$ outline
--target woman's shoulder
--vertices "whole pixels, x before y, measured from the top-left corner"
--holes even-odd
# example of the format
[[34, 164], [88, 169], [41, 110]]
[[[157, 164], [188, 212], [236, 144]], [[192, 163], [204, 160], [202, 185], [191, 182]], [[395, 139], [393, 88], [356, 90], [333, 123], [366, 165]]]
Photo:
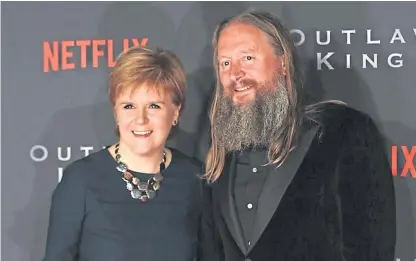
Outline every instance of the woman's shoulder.
[[169, 147], [172, 153], [172, 162], [171, 164], [176, 168], [185, 168], [199, 172], [203, 171], [203, 164], [201, 161], [194, 157], [192, 157], [184, 153], [178, 149]]
[[99, 150], [79, 159], [75, 160], [69, 164], [64, 168], [63, 175], [63, 180], [66, 179], [77, 180], [82, 181], [80, 180], [85, 180], [93, 174], [98, 172], [96, 170], [105, 167], [105, 163], [110, 155], [106, 148], [102, 148], [104, 149]]

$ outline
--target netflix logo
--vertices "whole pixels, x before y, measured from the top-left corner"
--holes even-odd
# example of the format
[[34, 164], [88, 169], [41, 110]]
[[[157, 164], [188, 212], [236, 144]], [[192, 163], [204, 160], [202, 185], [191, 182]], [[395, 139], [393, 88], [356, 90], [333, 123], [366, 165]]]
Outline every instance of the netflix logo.
[[[416, 179], [416, 170], [415, 165], [416, 157], [416, 146], [399, 146], [395, 145], [391, 147], [391, 167], [393, 176], [406, 177], [410, 177]], [[399, 159], [403, 159], [405, 164], [399, 164]]]
[[148, 41], [148, 38], [132, 38], [128, 39], [122, 39], [121, 42], [122, 47], [119, 51], [115, 50], [114, 39], [77, 40], [51, 41], [52, 42], [44, 41], [43, 44], [43, 72], [47, 73], [68, 70], [73, 70], [79, 68], [87, 68], [87, 64], [91, 63], [91, 68], [98, 68], [100, 59], [105, 59], [107, 66], [111, 68], [115, 65], [115, 59], [120, 53], [125, 51], [129, 48], [135, 46], [139, 46], [143, 47], [147, 45]]

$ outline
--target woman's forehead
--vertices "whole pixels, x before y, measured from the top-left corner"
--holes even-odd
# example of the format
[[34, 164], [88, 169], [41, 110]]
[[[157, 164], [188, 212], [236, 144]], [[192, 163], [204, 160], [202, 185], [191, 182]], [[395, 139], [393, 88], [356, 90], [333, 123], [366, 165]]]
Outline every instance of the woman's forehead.
[[135, 85], [131, 85], [123, 87], [121, 89], [118, 95], [117, 99], [122, 99], [141, 100], [145, 101], [146, 100], [155, 100], [153, 99], [165, 100], [166, 98], [170, 98], [167, 91], [168, 89], [167, 87], [160, 84], [148, 83], [142, 83], [144, 84]]

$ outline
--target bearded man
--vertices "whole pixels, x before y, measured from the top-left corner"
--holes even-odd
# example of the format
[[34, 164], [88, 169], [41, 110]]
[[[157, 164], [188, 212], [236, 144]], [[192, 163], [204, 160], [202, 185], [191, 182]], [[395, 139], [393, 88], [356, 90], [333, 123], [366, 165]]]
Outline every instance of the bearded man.
[[218, 26], [213, 39], [214, 63], [217, 79], [215, 94], [210, 113], [211, 129], [211, 146], [207, 156], [205, 177], [211, 185], [212, 220], [205, 218], [204, 228], [212, 232], [211, 237], [206, 231], [205, 236], [216, 242], [222, 256], [217, 260], [238, 261], [248, 260], [257, 261], [390, 261], [394, 260], [396, 233], [395, 191], [388, 158], [385, 152], [384, 141], [374, 122], [368, 115], [351, 108], [340, 102], [324, 102], [306, 106], [304, 102], [296, 52], [289, 32], [276, 17], [266, 12], [248, 11], [224, 21]]

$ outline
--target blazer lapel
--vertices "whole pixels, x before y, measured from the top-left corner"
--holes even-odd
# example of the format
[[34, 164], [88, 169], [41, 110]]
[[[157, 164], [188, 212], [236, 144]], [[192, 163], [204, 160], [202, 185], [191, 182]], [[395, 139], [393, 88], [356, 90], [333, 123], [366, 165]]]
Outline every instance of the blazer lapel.
[[226, 159], [222, 175], [219, 181], [219, 188], [220, 194], [221, 208], [223, 213], [224, 219], [230, 232], [239, 248], [244, 254], [248, 251], [244, 240], [240, 224], [237, 214], [233, 195], [234, 187], [235, 168], [236, 158], [235, 153], [231, 153]]
[[276, 210], [287, 188], [293, 179], [318, 129], [318, 127], [315, 127], [304, 134], [299, 144], [290, 154], [286, 161], [278, 168], [274, 166], [269, 166], [270, 173], [267, 178], [259, 198], [257, 213], [252, 233], [251, 242], [248, 251], [252, 249], [259, 239]]

